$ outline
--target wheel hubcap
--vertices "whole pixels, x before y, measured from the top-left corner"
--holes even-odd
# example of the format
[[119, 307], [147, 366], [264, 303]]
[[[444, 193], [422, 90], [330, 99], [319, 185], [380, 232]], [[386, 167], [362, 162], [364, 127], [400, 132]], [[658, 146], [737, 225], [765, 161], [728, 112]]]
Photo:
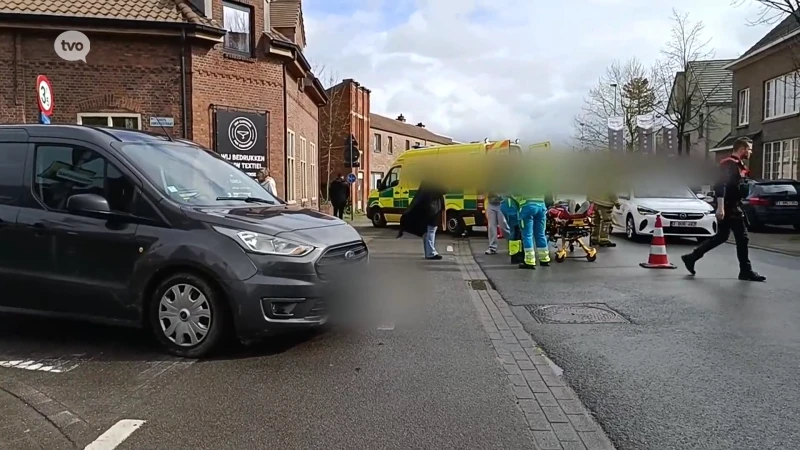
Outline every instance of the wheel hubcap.
[[159, 302], [159, 321], [163, 333], [171, 341], [179, 346], [188, 347], [194, 346], [202, 342], [206, 337], [210, 329], [212, 314], [209, 303], [205, 295], [197, 287], [187, 284], [177, 284], [168, 289]]
[[626, 222], [626, 233], [628, 238], [631, 238], [633, 235], [633, 224], [630, 219]]
[[458, 221], [455, 219], [450, 219], [448, 222], [448, 227], [450, 231], [453, 231], [457, 229], [458, 225]]

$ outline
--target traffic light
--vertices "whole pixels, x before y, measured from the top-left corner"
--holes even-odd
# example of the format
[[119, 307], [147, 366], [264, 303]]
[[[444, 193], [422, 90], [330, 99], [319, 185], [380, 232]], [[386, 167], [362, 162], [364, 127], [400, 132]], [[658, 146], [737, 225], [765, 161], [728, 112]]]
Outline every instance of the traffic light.
[[359, 144], [354, 135], [350, 134], [345, 140], [344, 147], [344, 164], [346, 168], [356, 168], [360, 167], [360, 163], [358, 162], [360, 155]]

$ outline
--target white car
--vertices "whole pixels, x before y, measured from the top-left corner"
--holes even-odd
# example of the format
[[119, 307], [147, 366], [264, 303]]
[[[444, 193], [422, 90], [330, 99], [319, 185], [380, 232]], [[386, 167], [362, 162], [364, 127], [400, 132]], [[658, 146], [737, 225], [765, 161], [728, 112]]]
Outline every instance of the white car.
[[666, 188], [660, 187], [634, 189], [628, 192], [618, 194], [620, 206], [612, 209], [612, 232], [625, 232], [628, 239], [636, 241], [650, 236], [654, 233], [657, 214], [661, 214], [664, 236], [691, 237], [701, 241], [714, 236], [717, 232], [717, 222], [714, 212], [713, 207], [688, 188], [679, 186]]

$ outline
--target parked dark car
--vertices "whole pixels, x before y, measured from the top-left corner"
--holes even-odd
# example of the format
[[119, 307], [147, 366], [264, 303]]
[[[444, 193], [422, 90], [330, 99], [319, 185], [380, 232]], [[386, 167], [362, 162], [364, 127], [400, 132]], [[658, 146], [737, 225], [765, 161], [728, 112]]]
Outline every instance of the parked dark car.
[[246, 174], [210, 150], [166, 136], [130, 130], [67, 125], [1, 125], [0, 136], [0, 311], [66, 317], [147, 327], [168, 352], [189, 358], [209, 355], [229, 334], [250, 340], [295, 328], [318, 326], [328, 321], [333, 281], [332, 267], [346, 275], [368, 261], [368, 248], [354, 228], [339, 219], [307, 209], [289, 209]]
[[792, 225], [796, 229], [800, 230], [800, 183], [796, 180], [772, 180], [770, 181], [755, 181], [749, 183], [749, 192], [743, 203], [747, 226], [749, 230], [758, 231], [766, 225]]

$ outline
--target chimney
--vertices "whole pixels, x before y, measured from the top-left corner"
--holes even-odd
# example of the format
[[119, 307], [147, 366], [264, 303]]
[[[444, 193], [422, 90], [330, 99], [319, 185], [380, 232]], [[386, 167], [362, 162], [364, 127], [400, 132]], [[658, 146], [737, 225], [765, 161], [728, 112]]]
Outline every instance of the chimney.
[[421, 122], [416, 125], [416, 126], [421, 128], [425, 128], [425, 125]]
[[405, 117], [401, 114], [395, 119], [398, 121], [405, 123], [406, 121]]

